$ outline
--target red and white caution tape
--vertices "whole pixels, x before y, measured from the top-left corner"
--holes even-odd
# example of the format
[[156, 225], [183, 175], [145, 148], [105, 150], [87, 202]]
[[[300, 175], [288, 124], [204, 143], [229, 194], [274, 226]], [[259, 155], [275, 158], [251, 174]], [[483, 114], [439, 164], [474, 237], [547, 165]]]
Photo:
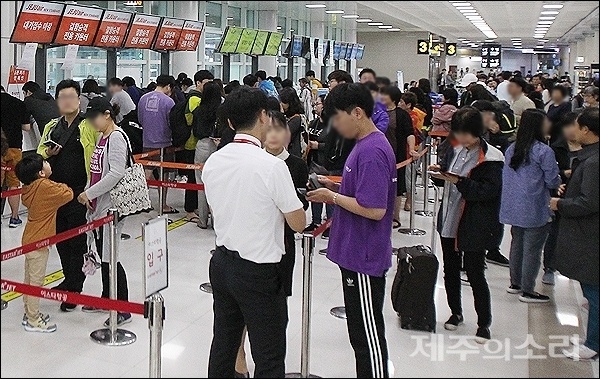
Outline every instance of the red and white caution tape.
[[204, 191], [204, 185], [202, 184], [183, 183], [173, 182], [169, 182], [153, 180], [147, 180], [148, 186], [155, 187], [171, 188], [176, 189], [181, 189], [197, 191]]

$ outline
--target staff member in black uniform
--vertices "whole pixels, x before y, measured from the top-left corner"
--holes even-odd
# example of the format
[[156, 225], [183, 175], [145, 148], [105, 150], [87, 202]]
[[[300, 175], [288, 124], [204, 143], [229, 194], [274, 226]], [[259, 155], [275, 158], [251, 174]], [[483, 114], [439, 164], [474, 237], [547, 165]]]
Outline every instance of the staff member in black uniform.
[[236, 358], [245, 324], [247, 327], [256, 367], [254, 377], [266, 377], [281, 378], [285, 375], [287, 304], [279, 264], [284, 254], [284, 221], [295, 231], [300, 232], [304, 229], [306, 220], [302, 204], [298, 198], [288, 168], [282, 160], [269, 154], [261, 148], [272, 120], [267, 113], [267, 96], [259, 89], [241, 88], [228, 96], [223, 106], [229, 125], [237, 131], [234, 141], [212, 155], [205, 164], [202, 179], [206, 187], [207, 200], [213, 212], [217, 247], [210, 264], [210, 279], [213, 290], [214, 328], [208, 371], [208, 377], [234, 377]]
[[[56, 182], [65, 184], [74, 191], [73, 200], [57, 210], [56, 234], [87, 224], [86, 207], [77, 201], [77, 196], [83, 192], [88, 181], [90, 162], [95, 146], [98, 134], [80, 114], [80, 84], [72, 80], [63, 80], [56, 86], [56, 95], [61, 117], [50, 121], [45, 127], [37, 153], [46, 158], [53, 168], [53, 173], [50, 179]], [[84, 234], [57, 244], [57, 248], [61, 262], [65, 279], [55, 288], [72, 292], [82, 292], [84, 282], [86, 277], [82, 270], [84, 255], [87, 251], [87, 238]], [[76, 305], [62, 302], [60, 309], [64, 312], [69, 312], [75, 309]]]

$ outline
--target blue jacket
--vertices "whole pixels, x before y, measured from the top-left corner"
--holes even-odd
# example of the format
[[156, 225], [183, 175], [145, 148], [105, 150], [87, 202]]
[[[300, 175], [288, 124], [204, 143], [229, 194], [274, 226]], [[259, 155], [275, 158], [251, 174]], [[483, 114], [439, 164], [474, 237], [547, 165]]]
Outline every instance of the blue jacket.
[[551, 147], [537, 140], [532, 147], [528, 159], [516, 171], [509, 166], [513, 156], [515, 147], [514, 143], [507, 149], [503, 177], [503, 185], [500, 216], [500, 223], [525, 228], [535, 228], [544, 226], [551, 220], [553, 213], [549, 207], [551, 191], [557, 189], [561, 183], [560, 173], [554, 152]]
[[372, 116], [372, 120], [376, 126], [378, 130], [385, 134], [389, 126], [389, 116], [387, 112], [387, 108], [381, 102], [376, 102], [375, 105], [374, 111]]
[[279, 100], [279, 95], [275, 87], [274, 83], [270, 80], [264, 80], [259, 83], [259, 89], [260, 89], [269, 97], [273, 97]]

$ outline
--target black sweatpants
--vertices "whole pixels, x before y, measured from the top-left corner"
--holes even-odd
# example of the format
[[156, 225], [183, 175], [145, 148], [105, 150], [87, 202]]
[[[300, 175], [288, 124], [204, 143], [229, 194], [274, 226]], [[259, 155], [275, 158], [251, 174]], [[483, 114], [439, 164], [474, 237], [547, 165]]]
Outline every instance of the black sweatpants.
[[288, 319], [286, 298], [281, 281], [279, 264], [257, 264], [240, 258], [239, 254], [218, 246], [210, 262], [209, 274], [213, 292], [213, 301], [214, 318], [213, 335], [208, 368], [208, 378], [234, 378], [236, 358], [244, 328], [247, 326], [255, 368], [254, 378], [283, 378], [285, 374], [286, 330]]
[[[195, 212], [198, 208], [198, 191], [189, 190], [185, 190], [185, 194], [184, 207], [186, 212], [189, 213]], [[175, 152], [176, 161], [177, 163], [194, 164], [195, 154], [195, 150], [184, 150]], [[179, 175], [188, 177], [187, 183], [192, 184], [196, 184], [196, 177], [195, 170], [178, 170]]]
[[492, 321], [490, 292], [485, 273], [485, 251], [477, 252], [460, 252], [456, 250], [455, 239], [451, 238], [441, 238], [441, 243], [443, 252], [444, 270], [444, 280], [448, 304], [453, 315], [463, 315], [461, 293], [462, 288], [461, 279], [461, 268], [465, 269], [471, 287], [473, 292], [475, 309], [478, 316], [478, 327], [489, 327]]
[[[120, 262], [117, 262], [117, 299], [119, 300], [128, 301], [128, 286], [126, 273]], [[102, 286], [102, 298], [110, 298], [110, 282], [109, 278], [110, 268], [108, 262], [101, 262]], [[97, 250], [101, 258], [103, 253], [103, 244], [104, 228], [107, 226], [103, 226], [94, 231], [95, 242]]]
[[[64, 280], [57, 288], [67, 291], [81, 293], [86, 276], [82, 271], [84, 260], [84, 255], [87, 251], [87, 236], [84, 234], [59, 243], [56, 245], [63, 270]], [[85, 206], [79, 203], [76, 198], [57, 210], [56, 230], [56, 234], [85, 225], [87, 222], [86, 215], [87, 211]]]
[[388, 353], [383, 314], [383, 308], [385, 293], [385, 277], [374, 277], [341, 268], [345, 307], [347, 318], [347, 325], [350, 341], [355, 353], [357, 378], [388, 378]]

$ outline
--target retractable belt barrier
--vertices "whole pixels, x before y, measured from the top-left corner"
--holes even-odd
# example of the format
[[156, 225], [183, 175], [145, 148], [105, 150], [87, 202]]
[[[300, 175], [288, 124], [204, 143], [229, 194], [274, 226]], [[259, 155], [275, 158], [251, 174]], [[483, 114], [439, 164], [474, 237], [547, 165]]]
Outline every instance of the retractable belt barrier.
[[11, 281], [0, 278], [0, 288], [6, 291], [15, 292], [30, 296], [37, 297], [49, 300], [93, 307], [98, 309], [113, 310], [118, 312], [129, 313], [144, 315], [144, 304], [139, 303], [135, 303], [119, 300], [115, 300], [87, 295], [77, 293], [39, 287]]
[[6, 198], [19, 195], [22, 194], [22, 190], [23, 189], [19, 188], [18, 189], [2, 191], [1, 194], [1, 198]]
[[114, 219], [114, 215], [109, 215], [85, 225], [63, 232], [51, 237], [2, 252], [0, 257], [0, 261], [8, 260], [31, 252], [47, 246], [53, 245], [83, 234], [107, 224], [111, 223]]
[[147, 180], [148, 186], [153, 187], [158, 187], [176, 189], [182, 189], [196, 191], [204, 191], [204, 185], [202, 184], [183, 183], [173, 182], [169, 182], [154, 180]]
[[[152, 157], [160, 156], [161, 154], [161, 149], [157, 149], [155, 150], [139, 154], [137, 154], [133, 156], [135, 161], [141, 160]], [[171, 147], [165, 149], [167, 153], [178, 152], [176, 151], [181, 151], [184, 149], [180, 148]]]
[[1, 167], [1, 171], [7, 172], [12, 171], [14, 171], [14, 167], [10, 166], [6, 166], [2, 165]]
[[170, 169], [189, 170], [202, 170], [204, 166], [203, 164], [190, 164], [169, 162], [152, 161], [148, 160], [139, 159], [135, 162], [147, 167], [164, 168]]

